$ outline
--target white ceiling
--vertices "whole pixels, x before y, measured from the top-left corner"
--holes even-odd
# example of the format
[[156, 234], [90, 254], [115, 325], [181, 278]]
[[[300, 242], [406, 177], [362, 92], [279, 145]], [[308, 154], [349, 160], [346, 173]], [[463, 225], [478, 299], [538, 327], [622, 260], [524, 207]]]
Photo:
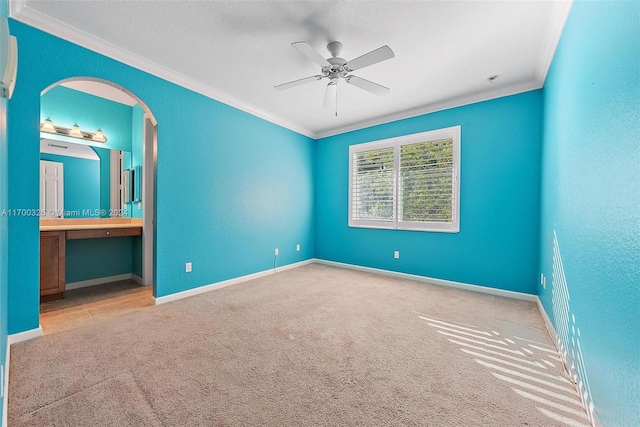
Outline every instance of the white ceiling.
[[[123, 2], [108, 1], [11, 0], [10, 13], [13, 18], [294, 130], [316, 138], [384, 122], [534, 89], [542, 86], [571, 4], [565, 1], [463, 1], [459, 2], [415, 1], [338, 1], [153, 1], [130, 0]], [[378, 97], [342, 81], [338, 91], [338, 117], [321, 108], [327, 79], [279, 92], [273, 90], [274, 85], [317, 74], [321, 68], [290, 46], [291, 42], [306, 41], [325, 57], [330, 57], [325, 45], [336, 39], [345, 45], [340, 57], [349, 60], [386, 44], [395, 51], [395, 58], [357, 71], [353, 74], [391, 88], [389, 95]], [[493, 75], [499, 76], [492, 85], [486, 80]]]

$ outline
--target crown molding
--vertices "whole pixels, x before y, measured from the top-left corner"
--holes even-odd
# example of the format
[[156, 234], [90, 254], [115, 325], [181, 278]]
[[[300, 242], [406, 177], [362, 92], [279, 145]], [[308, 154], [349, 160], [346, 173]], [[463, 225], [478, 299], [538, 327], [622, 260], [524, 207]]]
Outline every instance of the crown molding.
[[517, 94], [539, 89], [543, 86], [535, 80], [503, 88], [499, 88], [490, 92], [484, 92], [481, 94], [472, 94], [426, 105], [382, 116], [348, 125], [337, 127], [323, 132], [319, 132], [316, 139], [324, 138], [383, 124], [445, 110]]
[[161, 65], [130, 52], [104, 40], [80, 30], [71, 27], [60, 21], [47, 16], [26, 6], [26, 0], [9, 0], [9, 17], [25, 24], [72, 43], [110, 58], [182, 87], [228, 105], [275, 124], [311, 138], [316, 138], [315, 133], [308, 129], [277, 117], [248, 103], [181, 74]]
[[480, 94], [471, 94], [381, 116], [317, 132], [278, 117], [255, 106], [160, 65], [87, 33], [71, 27], [59, 21], [26, 7], [26, 0], [9, 0], [9, 16], [18, 21], [75, 44], [203, 95], [295, 132], [314, 139], [319, 139], [386, 123], [489, 100], [542, 88], [572, 6], [573, 0], [555, 2], [547, 25], [541, 49], [538, 56], [538, 63], [533, 79], [530, 81]]

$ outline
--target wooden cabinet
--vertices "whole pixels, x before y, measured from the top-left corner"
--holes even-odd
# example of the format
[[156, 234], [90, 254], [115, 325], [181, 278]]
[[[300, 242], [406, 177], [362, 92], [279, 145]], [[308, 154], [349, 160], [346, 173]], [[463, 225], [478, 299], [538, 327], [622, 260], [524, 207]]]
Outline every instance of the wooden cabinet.
[[143, 233], [141, 226], [123, 227], [108, 227], [86, 228], [88, 225], [81, 225], [82, 228], [78, 228], [66, 227], [66, 230], [44, 231], [40, 231], [40, 298], [42, 302], [49, 301], [62, 298], [65, 290], [65, 260], [66, 240], [83, 239], [108, 238], [114, 237], [139, 236]]
[[40, 234], [40, 293], [41, 301], [47, 301], [62, 298], [65, 287], [65, 231], [42, 231]]

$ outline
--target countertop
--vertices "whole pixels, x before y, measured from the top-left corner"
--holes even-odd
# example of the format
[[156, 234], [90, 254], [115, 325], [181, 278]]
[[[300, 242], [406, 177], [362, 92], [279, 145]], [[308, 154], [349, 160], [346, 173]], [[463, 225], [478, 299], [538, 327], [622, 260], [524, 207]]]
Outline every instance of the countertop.
[[40, 222], [40, 231], [59, 231], [80, 230], [103, 229], [128, 228], [143, 227], [142, 219], [120, 218], [104, 218], [102, 219], [42, 219]]

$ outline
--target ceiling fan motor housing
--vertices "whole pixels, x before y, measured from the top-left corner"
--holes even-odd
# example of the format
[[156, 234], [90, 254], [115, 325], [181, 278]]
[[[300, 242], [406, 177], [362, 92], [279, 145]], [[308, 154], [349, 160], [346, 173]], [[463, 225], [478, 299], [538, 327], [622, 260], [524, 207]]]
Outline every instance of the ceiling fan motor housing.
[[347, 61], [342, 58], [337, 57], [333, 57], [326, 60], [332, 65], [323, 67], [323, 73], [332, 80], [337, 79], [340, 77], [346, 77], [348, 70], [344, 66]]

